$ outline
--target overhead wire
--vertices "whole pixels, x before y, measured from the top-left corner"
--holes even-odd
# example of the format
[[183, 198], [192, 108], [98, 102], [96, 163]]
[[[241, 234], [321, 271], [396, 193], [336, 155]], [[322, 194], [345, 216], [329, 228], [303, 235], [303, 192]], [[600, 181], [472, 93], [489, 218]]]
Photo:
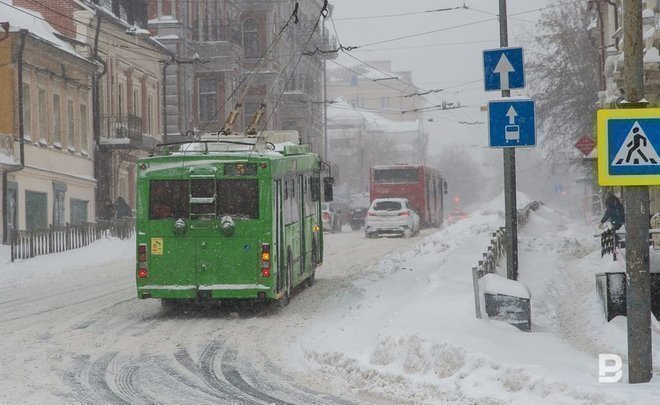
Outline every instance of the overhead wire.
[[[245, 75], [219, 108], [217, 108], [213, 115], [205, 124], [199, 132], [203, 132], [217, 116], [219, 113], [238, 91], [241, 87], [248, 79], [250, 80], [246, 88], [236, 104], [234, 110], [234, 119], [236, 118], [238, 113], [237, 111], [240, 107], [244, 98], [247, 94], [247, 90], [254, 79], [253, 74], [257, 68], [260, 68], [264, 61], [266, 56], [273, 49], [275, 45], [281, 38], [284, 32], [291, 22], [292, 20], [297, 19], [298, 3], [296, 1], [294, 10], [284, 25], [283, 25], [278, 33], [246, 75]], [[228, 116], [222, 129], [223, 130], [228, 131], [227, 125], [231, 117]]]
[[[260, 137], [263, 135], [263, 132], [272, 118], [286, 90], [288, 85], [296, 72], [301, 60], [305, 53], [301, 51], [295, 66], [294, 67], [283, 87], [283, 89], [276, 101], [266, 121], [263, 125], [261, 130], [262, 134]], [[322, 17], [327, 19], [328, 11], [328, 1], [324, 0], [324, 4], [320, 11], [315, 23], [311, 30], [306, 42], [301, 48], [302, 50], [306, 49], [310, 42], [320, 22]]]

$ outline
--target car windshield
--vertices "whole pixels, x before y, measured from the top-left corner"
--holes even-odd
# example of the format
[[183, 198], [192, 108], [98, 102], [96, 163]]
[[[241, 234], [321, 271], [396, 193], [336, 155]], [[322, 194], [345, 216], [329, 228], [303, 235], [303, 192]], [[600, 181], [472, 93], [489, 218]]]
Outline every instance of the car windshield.
[[397, 211], [402, 209], [402, 206], [401, 202], [397, 201], [378, 201], [374, 203], [373, 209], [379, 211]]

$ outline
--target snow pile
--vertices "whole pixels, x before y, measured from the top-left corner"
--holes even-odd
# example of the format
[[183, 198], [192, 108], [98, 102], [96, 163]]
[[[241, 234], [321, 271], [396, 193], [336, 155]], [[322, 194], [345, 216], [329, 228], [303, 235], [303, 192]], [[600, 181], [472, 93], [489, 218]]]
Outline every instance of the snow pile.
[[[504, 322], [476, 319], [471, 270], [488, 244], [491, 233], [503, 225], [503, 199], [501, 195], [464, 220], [422, 240], [411, 252], [386, 257], [369, 276], [355, 284], [359, 293], [348, 291], [331, 301], [322, 321], [314, 323], [301, 341], [298, 354], [304, 367], [323, 372], [327, 377], [368, 401], [424, 403], [591, 403], [608, 404], [653, 402], [657, 379], [647, 386], [598, 383], [598, 353], [615, 353], [627, 358], [625, 317], [606, 324], [596, 292], [595, 274], [607, 268], [619, 268], [621, 261], [612, 263], [611, 257], [600, 258], [599, 244], [591, 227], [571, 220], [543, 205], [531, 215], [527, 226], [519, 231], [520, 280], [529, 287], [532, 297], [532, 333], [525, 333]], [[518, 192], [517, 201], [520, 209], [533, 200]], [[660, 341], [656, 324], [655, 342]]]

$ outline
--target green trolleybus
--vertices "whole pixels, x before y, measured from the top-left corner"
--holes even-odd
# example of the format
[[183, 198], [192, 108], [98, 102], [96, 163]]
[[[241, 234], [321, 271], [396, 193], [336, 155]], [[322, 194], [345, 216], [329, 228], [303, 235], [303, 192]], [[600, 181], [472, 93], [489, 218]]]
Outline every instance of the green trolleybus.
[[212, 135], [185, 143], [159, 145], [163, 153], [138, 160], [137, 174], [137, 251], [136, 278], [138, 299], [158, 298], [165, 307], [184, 300], [205, 301], [239, 299], [250, 299], [288, 303], [292, 289], [304, 282], [311, 286], [323, 256], [323, 238], [320, 208], [322, 190], [326, 200], [332, 200], [332, 177], [325, 177], [321, 188], [322, 162], [318, 155], [309, 152], [308, 145], [298, 145], [298, 134], [294, 131], [265, 133], [256, 137]]

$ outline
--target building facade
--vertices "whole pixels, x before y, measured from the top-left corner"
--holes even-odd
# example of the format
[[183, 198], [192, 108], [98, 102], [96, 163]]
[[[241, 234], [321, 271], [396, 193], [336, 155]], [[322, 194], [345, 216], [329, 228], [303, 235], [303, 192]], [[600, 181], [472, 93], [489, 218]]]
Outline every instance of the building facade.
[[[257, 110], [263, 108], [261, 120], [254, 126], [256, 130], [294, 129], [299, 131], [303, 142], [311, 144], [314, 151], [321, 151], [323, 142], [322, 114], [323, 84], [323, 57], [337, 57], [313, 53], [302, 56], [303, 52], [318, 49], [326, 49], [334, 44], [320, 16], [324, 1], [310, 1], [300, 6], [294, 19], [295, 1], [265, 2], [244, 1], [216, 2], [189, 0], [155, 0], [149, 4], [149, 27], [157, 40], [166, 45], [174, 55], [164, 66], [166, 86], [165, 130], [169, 141], [185, 140], [186, 133], [233, 132], [244, 132], [250, 125]], [[229, 124], [228, 117], [236, 114], [237, 118]]]
[[0, 103], [3, 107], [0, 117], [0, 163], [2, 178], [2, 206], [3, 218], [1, 228], [3, 243], [8, 243], [11, 229], [44, 229], [51, 225], [76, 224], [93, 220], [95, 207], [94, 155], [91, 113], [91, 85], [96, 66], [75, 51], [71, 45], [60, 39], [59, 34], [41, 15], [20, 7], [0, 3], [0, 15], [10, 23], [9, 33], [0, 45]]

